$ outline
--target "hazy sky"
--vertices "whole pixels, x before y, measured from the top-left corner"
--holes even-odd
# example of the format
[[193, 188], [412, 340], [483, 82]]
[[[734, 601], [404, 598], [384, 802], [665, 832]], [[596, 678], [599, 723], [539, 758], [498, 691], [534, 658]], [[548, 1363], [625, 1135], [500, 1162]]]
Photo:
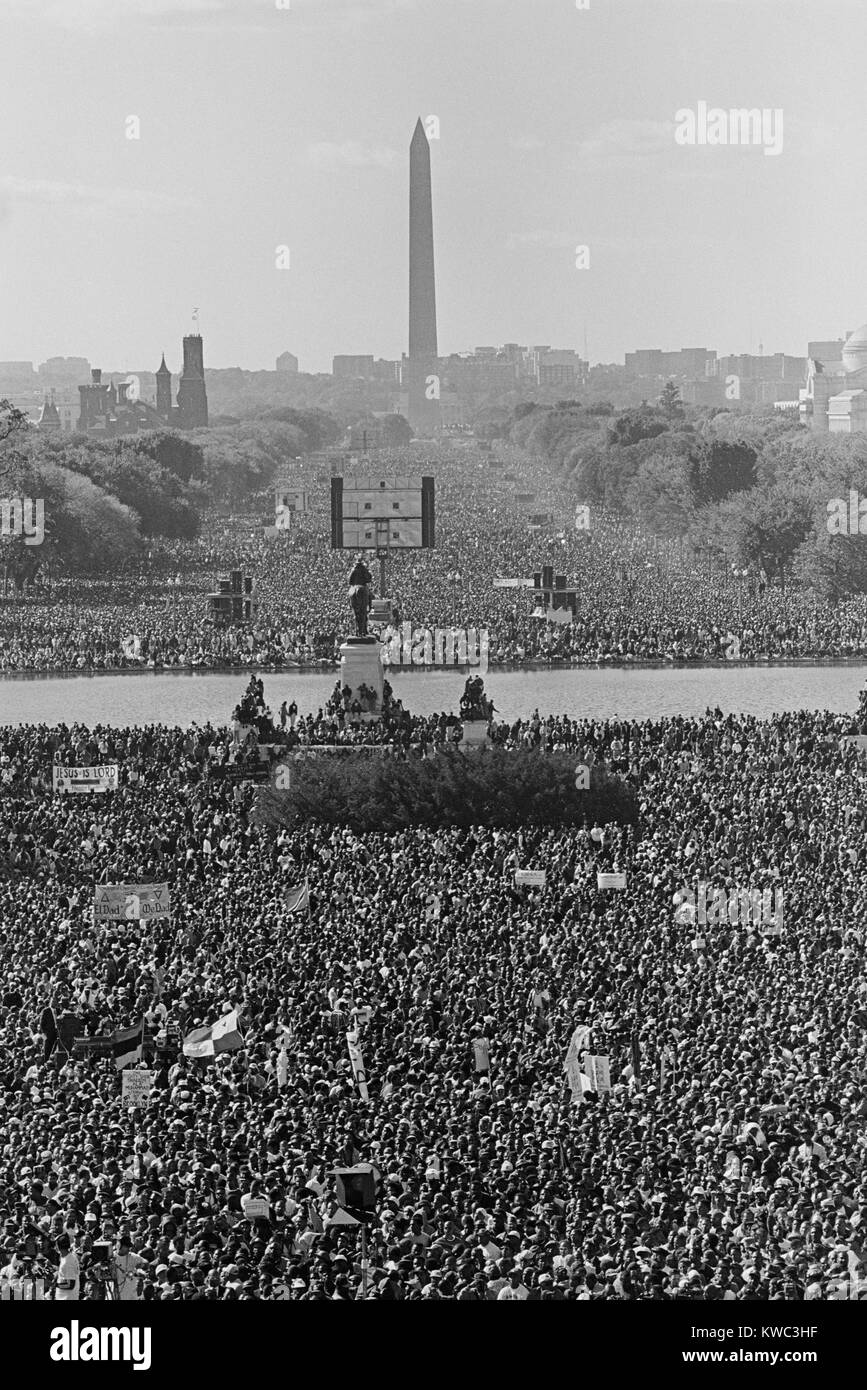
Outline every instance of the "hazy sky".
[[[329, 370], [333, 352], [398, 357], [407, 345], [407, 151], [416, 117], [438, 116], [441, 137], [431, 142], [440, 352], [511, 341], [583, 348], [586, 331], [591, 361], [619, 361], [634, 347], [708, 346], [719, 351], [805, 352], [808, 337], [832, 337], [867, 320], [866, 0], [592, 0], [584, 11], [572, 0], [288, 0], [171, 0], [0, 0], [0, 360], [79, 354], [112, 369], [156, 367], [163, 349], [174, 371], [196, 305], [209, 366], [268, 367], [288, 347], [307, 371]], [[677, 145], [675, 112], [710, 106], [782, 108], [784, 139], [778, 158], [757, 147]], [[590, 247], [590, 269], [575, 269], [577, 245]], [[290, 269], [275, 268], [276, 247], [290, 247]], [[127, 117], [140, 118], [141, 139], [126, 139]]]

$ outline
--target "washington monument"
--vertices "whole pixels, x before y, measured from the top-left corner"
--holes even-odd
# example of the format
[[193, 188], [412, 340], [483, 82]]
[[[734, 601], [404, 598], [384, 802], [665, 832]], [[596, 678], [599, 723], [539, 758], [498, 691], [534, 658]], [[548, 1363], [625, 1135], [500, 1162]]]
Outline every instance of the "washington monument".
[[430, 155], [429, 144], [420, 118], [416, 125], [410, 147], [409, 300], [408, 399], [409, 422], [417, 433], [427, 435], [439, 429], [441, 422], [438, 369]]

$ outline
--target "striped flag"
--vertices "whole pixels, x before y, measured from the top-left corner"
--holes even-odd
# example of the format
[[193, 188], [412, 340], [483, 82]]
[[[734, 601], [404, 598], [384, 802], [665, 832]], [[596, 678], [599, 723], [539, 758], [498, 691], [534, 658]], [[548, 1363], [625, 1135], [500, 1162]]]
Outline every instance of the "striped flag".
[[244, 1041], [239, 1030], [237, 1010], [232, 1010], [214, 1024], [194, 1029], [183, 1041], [183, 1055], [193, 1058], [208, 1058], [227, 1051], [237, 1050], [244, 1047]]
[[117, 1070], [122, 1070], [126, 1065], [139, 1062], [142, 1058], [144, 1023], [144, 1018], [140, 1024], [127, 1029], [115, 1030], [112, 1036], [111, 1049]]
[[286, 910], [291, 913], [305, 909], [309, 912], [309, 886], [306, 878], [303, 883], [297, 886], [287, 889], [285, 897]]

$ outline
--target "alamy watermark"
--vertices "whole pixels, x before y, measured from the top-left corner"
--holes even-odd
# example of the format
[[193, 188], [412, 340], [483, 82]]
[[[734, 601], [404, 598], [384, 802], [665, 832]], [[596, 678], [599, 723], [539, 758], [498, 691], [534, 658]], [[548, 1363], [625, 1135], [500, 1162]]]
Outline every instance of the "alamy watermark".
[[151, 1329], [146, 1326], [119, 1327], [107, 1326], [81, 1326], [79, 1320], [73, 1318], [69, 1327], [59, 1326], [52, 1329], [49, 1355], [54, 1362], [131, 1362], [134, 1371], [148, 1370], [151, 1365]]
[[779, 108], [740, 108], [727, 110], [708, 106], [707, 101], [698, 101], [696, 109], [682, 108], [675, 112], [675, 142], [682, 146], [706, 145], [761, 146], [766, 157], [779, 155], [783, 148], [783, 110]]
[[827, 505], [828, 515], [826, 525], [828, 532], [833, 535], [852, 535], [867, 534], [867, 498], [861, 498], [857, 490], [850, 488], [848, 500], [840, 498], [831, 499]]
[[448, 628], [413, 627], [411, 623], [405, 621], [399, 629], [387, 628], [382, 638], [383, 662], [388, 666], [467, 666], [476, 668], [483, 673], [488, 671], [489, 633], [487, 628]]
[[781, 889], [741, 887], [721, 888], [705, 882], [699, 882], [695, 894], [690, 887], [683, 887], [674, 895], [675, 919], [681, 925], [717, 926], [722, 925], [763, 927], [768, 935], [781, 934], [783, 926], [783, 894]]
[[24, 537], [24, 544], [29, 546], [40, 545], [44, 539], [44, 499], [16, 498], [0, 499], [0, 538]]

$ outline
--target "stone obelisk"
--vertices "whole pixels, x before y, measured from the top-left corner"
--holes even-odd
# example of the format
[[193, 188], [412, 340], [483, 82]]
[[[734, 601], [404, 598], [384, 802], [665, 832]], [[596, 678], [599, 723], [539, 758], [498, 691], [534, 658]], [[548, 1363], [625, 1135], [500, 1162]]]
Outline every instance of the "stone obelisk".
[[437, 431], [441, 424], [438, 367], [430, 151], [428, 140], [420, 118], [416, 125], [410, 147], [409, 288], [409, 344], [407, 364], [409, 421], [416, 433], [427, 435]]

